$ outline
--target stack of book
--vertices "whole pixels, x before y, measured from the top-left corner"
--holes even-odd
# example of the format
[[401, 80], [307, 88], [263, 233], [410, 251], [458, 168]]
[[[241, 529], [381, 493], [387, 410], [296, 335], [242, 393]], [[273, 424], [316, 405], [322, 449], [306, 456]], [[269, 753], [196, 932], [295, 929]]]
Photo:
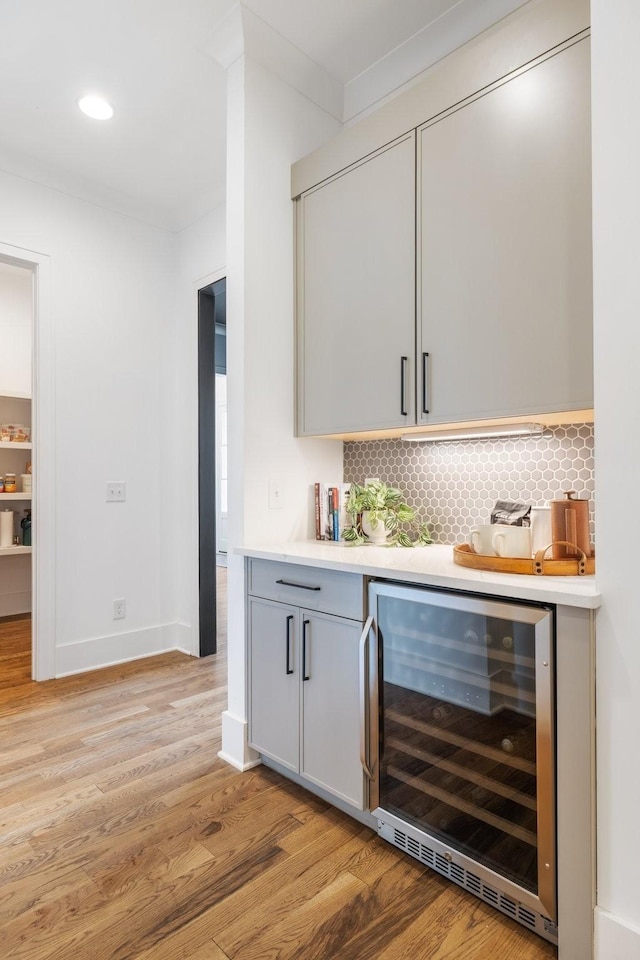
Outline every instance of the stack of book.
[[316, 540], [341, 541], [343, 531], [350, 525], [346, 509], [351, 483], [322, 483], [316, 482], [315, 487], [315, 522]]

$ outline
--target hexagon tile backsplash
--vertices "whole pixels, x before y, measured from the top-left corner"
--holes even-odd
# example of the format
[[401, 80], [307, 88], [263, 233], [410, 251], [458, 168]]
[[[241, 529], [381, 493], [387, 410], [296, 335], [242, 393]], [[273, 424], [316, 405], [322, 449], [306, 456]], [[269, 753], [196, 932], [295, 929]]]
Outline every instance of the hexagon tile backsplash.
[[579, 497], [591, 500], [591, 536], [595, 542], [594, 501], [594, 433], [592, 424], [576, 424], [548, 428], [542, 438], [513, 438], [431, 443], [410, 443], [394, 440], [346, 442], [344, 446], [344, 481], [363, 483], [366, 478], [376, 477], [401, 489], [407, 500], [428, 523], [435, 542], [453, 544], [466, 540], [471, 528], [480, 523], [489, 523], [491, 510], [497, 500], [521, 501], [539, 505], [560, 497], [565, 490], [576, 489]]

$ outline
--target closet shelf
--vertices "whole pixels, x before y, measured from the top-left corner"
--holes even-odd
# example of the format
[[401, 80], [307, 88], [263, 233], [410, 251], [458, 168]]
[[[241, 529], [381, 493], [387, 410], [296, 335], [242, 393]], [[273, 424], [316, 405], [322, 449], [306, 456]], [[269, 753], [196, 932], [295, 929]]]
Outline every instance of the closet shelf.
[[32, 450], [32, 444], [33, 443], [29, 442], [0, 441], [0, 449], [13, 450]]
[[0, 493], [0, 501], [4, 500], [21, 501], [30, 501], [32, 498], [32, 492], [27, 493], [23, 492], [8, 493]]
[[32, 552], [32, 547], [28, 546], [18, 545], [20, 546], [0, 547], [0, 557], [12, 555], [31, 554]]

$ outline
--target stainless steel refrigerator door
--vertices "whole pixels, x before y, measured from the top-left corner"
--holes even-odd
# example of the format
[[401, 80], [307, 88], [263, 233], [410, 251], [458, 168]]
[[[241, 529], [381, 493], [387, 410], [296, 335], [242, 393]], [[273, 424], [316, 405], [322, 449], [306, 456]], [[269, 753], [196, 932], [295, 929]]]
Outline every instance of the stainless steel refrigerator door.
[[[406, 821], [411, 835], [427, 837], [435, 853], [467, 869], [554, 921], [556, 917], [555, 809], [555, 748], [553, 646], [553, 613], [545, 608], [375, 581], [370, 584], [369, 610], [373, 618], [367, 645], [369, 730], [367, 740], [367, 756], [373, 777], [370, 794], [371, 814], [394, 829]], [[531, 852], [536, 882], [520, 883], [517, 864], [503, 873], [490, 858], [438, 830], [395, 808], [389, 810], [381, 790], [388, 724], [385, 709], [386, 694], [406, 689], [409, 702], [429, 701], [434, 692], [429, 685], [438, 687], [438, 708], [477, 717], [479, 724], [500, 723], [501, 714], [527, 717], [535, 731], [535, 762], [509, 758], [507, 763], [535, 775], [534, 796], [528, 801], [516, 790], [519, 801], [528, 805], [527, 824], [508, 826], [505, 819], [488, 810], [476, 809], [479, 837], [497, 829], [506, 829]], [[436, 782], [438, 778], [460, 776], [465, 783], [458, 755], [464, 756], [466, 745], [455, 731], [439, 733], [456, 753], [453, 759], [432, 756], [430, 744], [404, 747], [418, 763], [423, 760], [434, 775], [419, 781], [411, 775], [401, 773], [408, 793], [414, 785], [429, 794], [434, 803], [442, 801], [443, 794]], [[511, 635], [502, 638], [502, 643], [513, 639], [513, 652], [501, 646], [498, 653], [480, 638], [482, 625], [511, 624]], [[515, 701], [501, 669], [506, 662], [524, 673]], [[453, 620], [449, 639], [438, 638], [429, 632], [429, 624], [438, 617]], [[433, 729], [430, 725], [410, 717], [405, 719], [410, 741]], [[469, 815], [469, 803], [453, 793], [446, 799], [462, 817]], [[474, 774], [474, 789], [486, 792], [487, 776]], [[464, 620], [477, 645], [473, 647], [461, 631]], [[419, 649], [419, 656], [410, 648], [398, 651], [397, 638]], [[500, 741], [497, 750], [488, 747], [489, 756], [500, 763]], [[499, 783], [498, 791], [508, 799], [509, 787]], [[393, 674], [393, 685], [389, 685], [384, 663]], [[501, 750], [508, 750], [510, 742], [505, 734]], [[393, 606], [393, 627], [389, 619], [390, 602]], [[427, 668], [417, 671], [415, 663]]]

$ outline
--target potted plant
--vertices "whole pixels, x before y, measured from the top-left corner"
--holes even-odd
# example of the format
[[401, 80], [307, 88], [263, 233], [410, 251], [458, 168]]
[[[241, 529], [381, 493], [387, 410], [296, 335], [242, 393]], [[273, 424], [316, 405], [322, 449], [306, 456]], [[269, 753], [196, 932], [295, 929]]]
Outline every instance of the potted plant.
[[401, 491], [379, 480], [371, 480], [364, 486], [353, 483], [347, 500], [346, 511], [351, 521], [351, 527], [345, 530], [343, 534], [344, 540], [354, 545], [369, 542], [394, 546], [412, 547], [417, 544], [425, 545], [433, 542], [426, 523], [419, 523], [416, 538], [412, 539], [406, 530], [401, 529], [401, 525], [413, 522], [416, 516], [414, 509], [404, 501]]

